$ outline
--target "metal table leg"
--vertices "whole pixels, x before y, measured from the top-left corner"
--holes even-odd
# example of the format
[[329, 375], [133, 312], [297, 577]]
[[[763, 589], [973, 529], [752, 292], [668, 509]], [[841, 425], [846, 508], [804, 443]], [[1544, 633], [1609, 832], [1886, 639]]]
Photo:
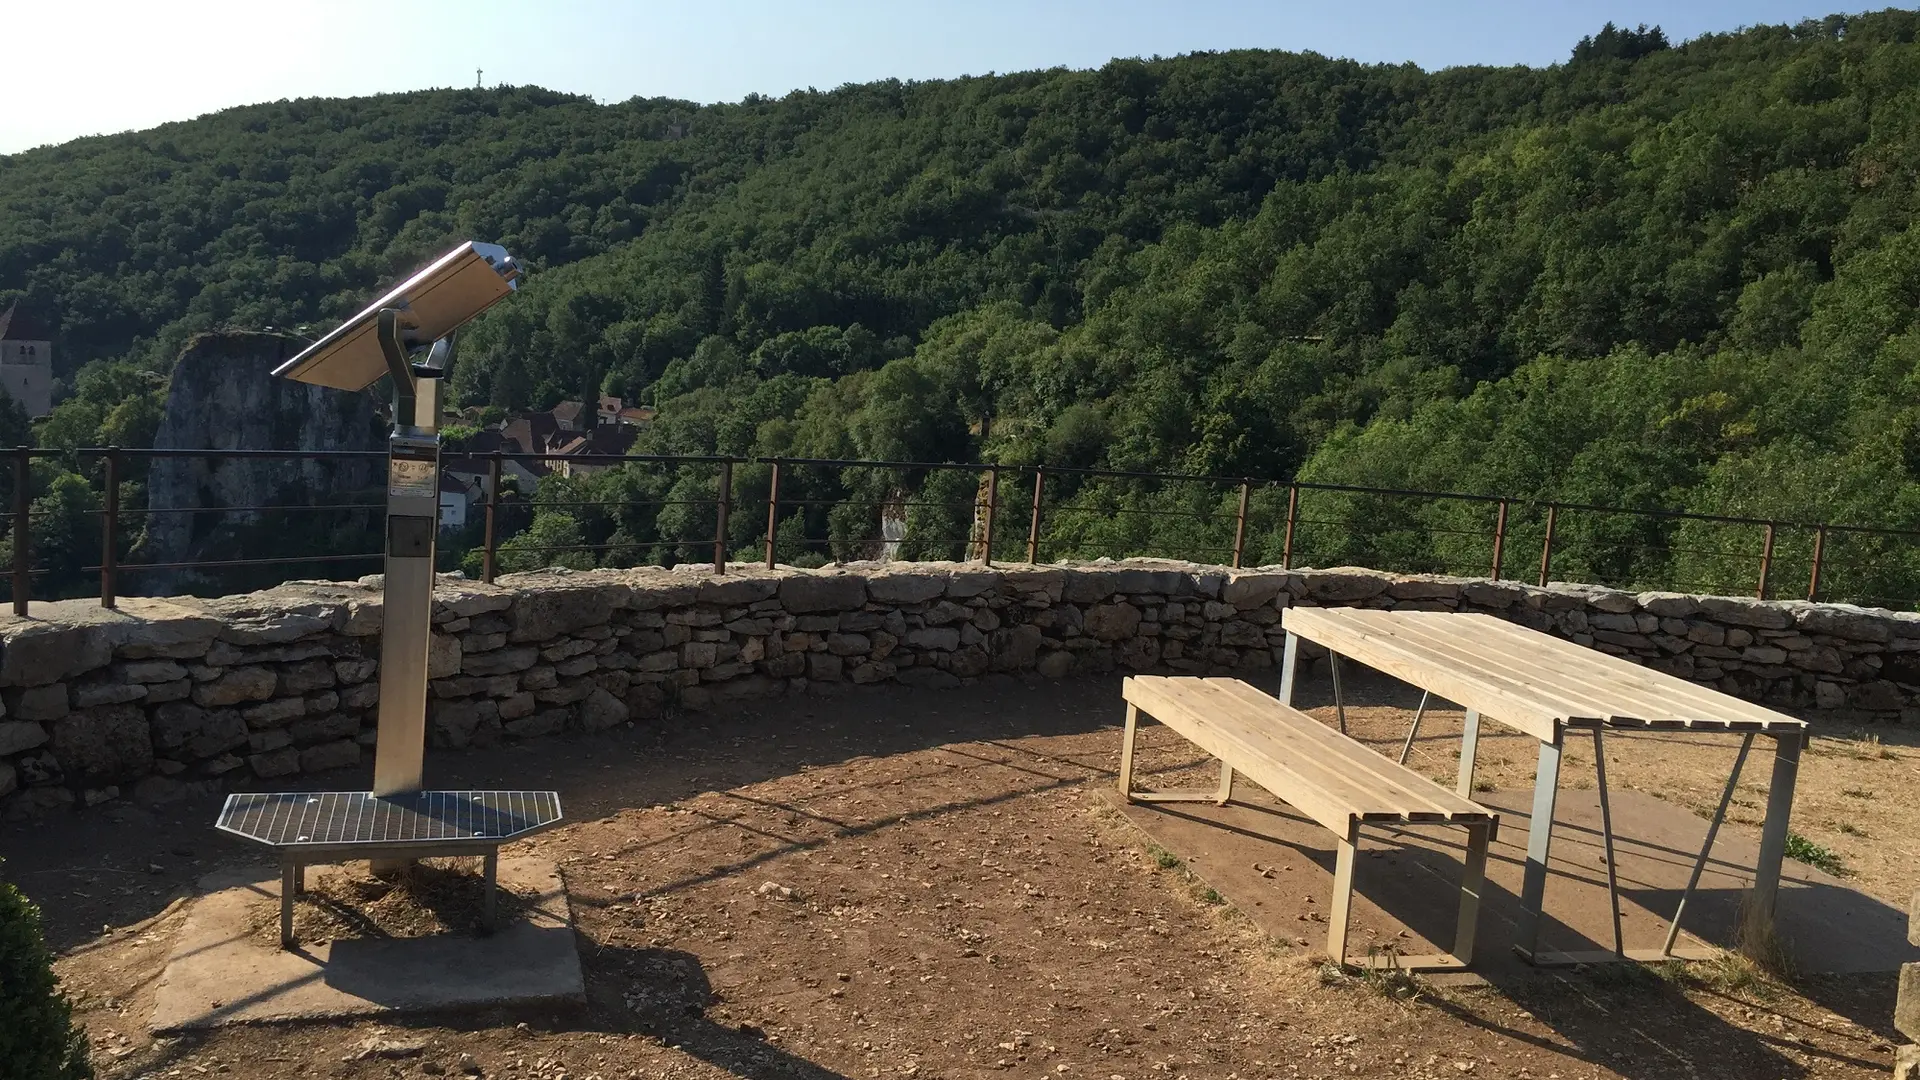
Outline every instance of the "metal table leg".
[[1343, 734], [1347, 734], [1347, 722], [1344, 707], [1344, 699], [1338, 654], [1330, 649], [1328, 655], [1331, 683], [1339, 731]]
[[1422, 696], [1397, 760], [1398, 764], [1404, 765], [1416, 738], [1418, 731], [1429, 701], [1430, 693], [1423, 690]]
[[1688, 882], [1678, 902], [1663, 943], [1662, 955], [1671, 955], [1678, 937], [1686, 905], [1698, 884], [1716, 838], [1738, 784], [1739, 779], [1753, 742], [1754, 734], [1750, 731], [1744, 735], [1720, 802], [1709, 824], [1704, 842], [1692, 868]]
[[[1469, 710], [1465, 712], [1461, 752], [1457, 778], [1456, 791], [1460, 797], [1471, 800], [1473, 795], [1473, 784], [1481, 717], [1477, 711]], [[1409, 731], [1408, 746], [1410, 746], [1413, 732]], [[1423, 696], [1422, 707], [1426, 704]], [[1403, 748], [1403, 762], [1405, 752]]]
[[1554, 741], [1541, 743], [1536, 770], [1535, 792], [1529, 824], [1528, 847], [1520, 898], [1520, 917], [1516, 931], [1515, 950], [1531, 962], [1536, 954], [1548, 869], [1548, 862], [1562, 751], [1563, 732], [1556, 728]]
[[1295, 633], [1288, 632], [1285, 637], [1281, 667], [1281, 683], [1277, 697], [1280, 704], [1292, 706], [1294, 697], [1294, 688], [1298, 658], [1299, 638]]
[[1601, 812], [1604, 853], [1607, 869], [1608, 896], [1612, 922], [1614, 944], [1613, 953], [1616, 958], [1624, 959], [1625, 955], [1618, 890], [1617, 859], [1611, 823], [1610, 800], [1605, 769], [1605, 756], [1602, 726], [1593, 728], [1597, 789]]
[[1775, 736], [1775, 752], [1766, 814], [1752, 892], [1747, 904], [1744, 945], [1757, 948], [1771, 937], [1780, 875], [1785, 849], [1800, 754], [1806, 737], [1802, 731]]

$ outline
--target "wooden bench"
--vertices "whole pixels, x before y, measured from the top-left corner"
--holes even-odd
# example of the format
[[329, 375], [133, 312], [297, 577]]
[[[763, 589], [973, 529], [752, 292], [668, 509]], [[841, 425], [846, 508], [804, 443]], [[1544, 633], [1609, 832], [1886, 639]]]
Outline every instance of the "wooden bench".
[[[1236, 772], [1318, 822], [1339, 838], [1330, 918], [1328, 955], [1350, 964], [1411, 970], [1459, 970], [1471, 961], [1488, 846], [1498, 830], [1498, 814], [1440, 786], [1237, 679], [1137, 676], [1124, 679], [1123, 694], [1127, 707], [1118, 782], [1123, 798], [1141, 802], [1211, 801], [1223, 805], [1231, 799]], [[1466, 828], [1467, 842], [1453, 952], [1444, 955], [1347, 957], [1346, 950], [1356, 848], [1361, 826], [1366, 823], [1453, 824]], [[1145, 792], [1132, 789], [1132, 769], [1138, 717], [1144, 712], [1221, 761], [1220, 783], [1213, 791]]]

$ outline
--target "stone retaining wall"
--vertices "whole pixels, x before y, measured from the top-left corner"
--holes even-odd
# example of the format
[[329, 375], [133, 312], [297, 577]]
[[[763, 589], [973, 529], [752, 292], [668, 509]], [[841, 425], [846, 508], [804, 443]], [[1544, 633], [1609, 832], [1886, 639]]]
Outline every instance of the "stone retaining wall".
[[[1901, 721], [1920, 699], [1920, 615], [1829, 605], [1385, 574], [1364, 570], [1239, 570], [1151, 560], [1065, 566], [867, 565], [814, 571], [739, 567], [720, 577], [697, 569], [520, 573], [491, 586], [447, 577], [436, 592], [428, 731], [434, 746], [458, 748], [657, 719], [677, 709], [710, 710], [736, 699], [883, 682], [950, 688], [993, 673], [1033, 673], [1046, 678], [1121, 670], [1248, 671], [1275, 665], [1290, 605], [1484, 611], [1778, 708], [1837, 710], [1849, 720]], [[357, 765], [373, 743], [381, 605], [378, 578], [354, 583], [295, 583], [264, 592], [220, 598], [124, 598], [116, 612], [82, 600], [35, 604], [33, 618], [0, 617], [0, 813], [13, 818], [121, 796], [164, 801], [197, 785], [226, 786]]]

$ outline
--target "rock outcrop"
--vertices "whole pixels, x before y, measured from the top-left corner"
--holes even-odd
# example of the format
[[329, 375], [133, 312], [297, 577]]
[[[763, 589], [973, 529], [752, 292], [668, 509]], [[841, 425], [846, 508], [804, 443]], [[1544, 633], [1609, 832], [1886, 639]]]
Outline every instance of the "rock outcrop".
[[[371, 395], [348, 393], [272, 377], [271, 369], [303, 347], [299, 340], [271, 333], [223, 332], [195, 337], [176, 360], [164, 415], [154, 442], [157, 449], [220, 450], [385, 450], [384, 434]], [[268, 525], [272, 514], [228, 508], [377, 502], [384, 464], [374, 458], [162, 458], [153, 461], [148, 483], [148, 528], [135, 561], [165, 563], [241, 558], [250, 532]], [[319, 509], [293, 512], [318, 536], [365, 532], [377, 527], [376, 513]], [[200, 591], [231, 579], [150, 571], [129, 575], [122, 588], [149, 595], [181, 589]], [[347, 550], [373, 550], [366, 543]]]

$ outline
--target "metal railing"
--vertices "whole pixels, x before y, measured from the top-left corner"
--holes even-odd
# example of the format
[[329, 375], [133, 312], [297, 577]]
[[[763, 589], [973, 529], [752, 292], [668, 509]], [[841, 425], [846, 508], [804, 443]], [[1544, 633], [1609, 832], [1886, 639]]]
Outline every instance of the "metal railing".
[[[484, 477], [476, 571], [484, 582], [496, 580], [505, 554], [520, 561], [579, 553], [599, 564], [629, 549], [655, 548], [682, 562], [710, 560], [717, 575], [748, 551], [771, 568], [786, 555], [814, 559], [956, 557], [991, 565], [997, 557], [1033, 563], [1064, 556], [1158, 555], [1231, 565], [1366, 565], [1382, 570], [1512, 579], [1516, 547], [1531, 548], [1522, 576], [1544, 586], [1560, 570], [1594, 584], [1773, 596], [1785, 573], [1805, 582], [1806, 598], [1836, 597], [1887, 606], [1913, 606], [1920, 578], [1920, 530], [1777, 520], [1679, 511], [1289, 480], [1002, 464], [773, 457], [479, 453], [447, 451], [441, 468]], [[364, 515], [369, 547], [378, 547], [382, 499], [321, 503], [156, 507], [124, 504], [128, 475], [166, 458], [381, 461], [384, 451], [277, 451], [19, 447], [12, 450], [11, 577], [13, 611], [24, 616], [36, 585], [55, 570], [35, 563], [34, 523], [58, 511], [34, 509], [34, 462], [65, 457], [80, 471], [98, 467], [99, 564], [70, 567], [65, 574], [97, 575], [101, 605], [113, 608], [128, 576], [155, 572], [320, 567], [381, 560], [379, 550], [135, 561], [121, 554], [138, 546], [127, 525], [173, 514], [282, 515], [340, 512]], [[554, 461], [568, 474], [616, 468], [659, 471], [697, 480], [700, 497], [571, 500], [509, 497], [507, 470]], [[684, 534], [559, 544], [525, 542], [537, 514], [591, 508], [602, 512], [684, 510], [710, 521], [709, 540]], [[740, 505], [764, 501], [764, 528], [741, 528]], [[740, 468], [755, 470], [749, 499], [741, 500]], [[1681, 581], [1681, 566], [1701, 576]], [[1903, 591], [1883, 595], [1888, 581]]]

